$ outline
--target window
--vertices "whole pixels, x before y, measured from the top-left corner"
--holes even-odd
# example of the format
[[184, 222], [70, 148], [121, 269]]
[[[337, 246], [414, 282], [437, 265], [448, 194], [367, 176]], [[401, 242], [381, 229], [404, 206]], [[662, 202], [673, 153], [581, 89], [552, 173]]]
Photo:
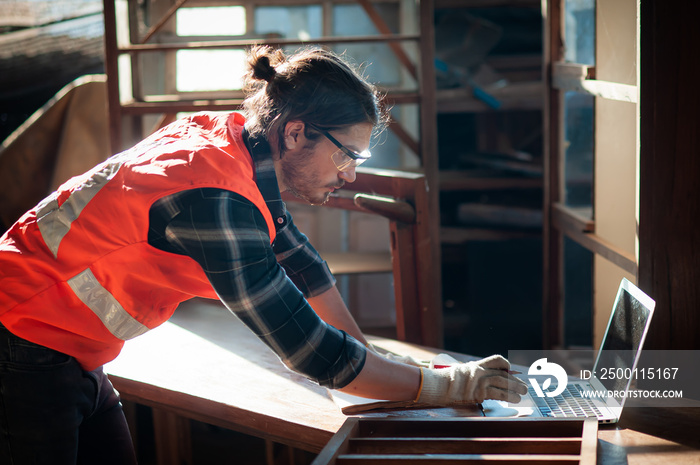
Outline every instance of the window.
[[547, 5], [547, 40], [546, 63], [551, 71], [546, 96], [545, 124], [549, 132], [545, 158], [548, 173], [545, 191], [545, 254], [544, 339], [544, 347], [597, 346], [606, 326], [617, 287], [623, 275], [634, 282], [637, 274], [636, 243], [636, 199], [638, 182], [637, 89], [636, 85], [637, 45], [636, 1], [630, 0], [616, 1], [614, 7], [608, 3], [591, 0], [548, 0]]
[[[242, 88], [242, 77], [245, 71], [245, 52], [241, 50], [177, 50], [176, 55], [176, 88], [178, 92], [233, 90], [238, 90]], [[245, 8], [241, 6], [222, 6], [218, 7], [181, 8], [176, 12], [176, 34], [181, 37], [234, 36], [240, 36], [246, 34], [246, 27]]]

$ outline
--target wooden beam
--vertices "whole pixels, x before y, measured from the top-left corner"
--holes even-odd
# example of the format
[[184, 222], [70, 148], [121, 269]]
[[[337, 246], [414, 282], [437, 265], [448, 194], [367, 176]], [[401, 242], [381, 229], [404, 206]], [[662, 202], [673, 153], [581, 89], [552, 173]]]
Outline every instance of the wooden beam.
[[563, 0], [545, 0], [543, 4], [544, 38], [543, 43], [544, 49], [543, 72], [545, 83], [543, 121], [544, 135], [544, 155], [543, 240], [543, 348], [548, 349], [559, 347], [564, 343], [563, 318], [563, 237], [555, 227], [550, 206], [559, 202], [561, 194], [561, 153], [562, 141], [561, 120], [563, 114], [561, 92], [552, 86], [552, 65], [562, 60], [564, 55], [563, 44]]
[[541, 0], [436, 0], [435, 8], [493, 8], [502, 7], [515, 8], [519, 7], [524, 8], [541, 8]]
[[[318, 0], [255, 0], [255, 6], [265, 6], [288, 7], [301, 6], [316, 5], [320, 4]], [[245, 6], [250, 6], [250, 0], [189, 0], [192, 7], [230, 6], [232, 5]], [[357, 0], [321, 0], [330, 5], [340, 5], [355, 4]], [[398, 3], [402, 0], [382, 0], [382, 2], [389, 3]]]
[[[542, 108], [544, 88], [542, 81], [513, 83], [501, 88], [490, 90], [490, 94], [501, 103], [500, 110], [538, 110]], [[463, 88], [441, 90], [437, 92], [438, 106], [440, 113], [452, 113], [473, 112], [494, 111], [491, 107], [484, 102], [474, 97], [471, 89]]]
[[160, 102], [149, 98], [149, 101], [124, 103], [121, 110], [124, 114], [137, 115], [160, 113], [192, 112], [201, 111], [232, 111], [240, 109], [244, 99], [202, 99], [198, 100], [174, 99], [163, 98]]
[[565, 235], [573, 240], [588, 250], [603, 257], [634, 276], [636, 276], [637, 270], [637, 262], [636, 257], [625, 250], [618, 247], [593, 233], [587, 233], [581, 230], [578, 224], [572, 221], [567, 221], [567, 217], [563, 215], [552, 215], [552, 225]]
[[411, 134], [409, 134], [401, 124], [393, 118], [392, 118], [390, 122], [389, 129], [415, 154], [420, 158], [421, 157], [420, 150], [420, 145]]
[[595, 79], [595, 66], [589, 65], [566, 62], [556, 62], [552, 64], [552, 80], [556, 85], [557, 79], [575, 79], [579, 80], [584, 79]]
[[560, 203], [556, 203], [552, 205], [552, 216], [554, 219], [555, 224], [564, 225], [563, 229], [568, 230], [574, 230], [584, 232], [595, 232], [595, 223], [592, 217], [592, 207], [582, 208], [575, 208], [569, 207]]
[[442, 227], [440, 236], [442, 244], [448, 244], [457, 245], [466, 243], [472, 241], [500, 241], [527, 238], [541, 237], [540, 231], [524, 230], [517, 231], [515, 230], [500, 230], [485, 228]]
[[637, 86], [605, 81], [597, 80], [593, 77], [595, 73], [595, 68], [584, 65], [573, 64], [561, 62], [552, 63], [552, 85], [559, 90], [580, 92], [611, 100], [623, 101], [633, 103], [637, 103]]
[[438, 238], [440, 233], [439, 182], [437, 125], [436, 79], [434, 61], [435, 51], [434, 0], [421, 0], [419, 4], [420, 52], [421, 59], [420, 88], [421, 99], [420, 110], [420, 123], [421, 155], [426, 184], [423, 189], [417, 190], [415, 204], [418, 217], [423, 219], [416, 225], [416, 247], [418, 251], [417, 262], [422, 264], [424, 268], [420, 271], [421, 289], [425, 290], [419, 297], [420, 301], [421, 323], [424, 343], [433, 347], [443, 347], [441, 248]]
[[408, 225], [391, 221], [390, 226], [390, 239], [392, 254], [392, 263], [394, 279], [395, 305], [402, 310], [396, 313], [396, 331], [398, 339], [404, 341], [420, 341], [430, 338], [430, 342], [425, 345], [433, 346], [437, 335], [427, 336], [421, 323], [422, 319], [423, 307], [420, 298], [425, 296], [425, 292], [416, 287], [425, 285], [419, 283], [421, 279], [421, 274], [425, 275], [431, 272], [425, 269], [419, 269], [419, 256], [416, 246], [415, 225]]
[[544, 181], [540, 178], [511, 178], [478, 176], [478, 172], [466, 171], [440, 171], [440, 191], [472, 191], [495, 190], [511, 189], [518, 190], [541, 189]]
[[542, 438], [530, 437], [526, 438], [510, 437], [476, 437], [454, 437], [436, 438], [412, 437], [408, 438], [396, 437], [364, 438], [350, 439], [350, 448], [354, 454], [480, 454], [500, 454], [506, 449], [517, 450], [519, 454], [545, 454], [558, 455], [563, 454], [570, 455], [579, 453], [581, 449], [581, 438]]
[[152, 26], [149, 29], [144, 36], [140, 41], [143, 44], [147, 43], [153, 35], [154, 35], [166, 24], [182, 5], [183, 5], [189, 0], [177, 0], [161, 18]]
[[121, 149], [121, 121], [119, 79], [117, 43], [117, 38], [116, 11], [115, 0], [104, 0], [103, 10], [105, 29], [104, 40], [105, 38], [105, 71], [108, 77], [107, 82], [109, 123], [110, 131], [110, 149], [111, 153], [118, 153]]
[[153, 408], [152, 411], [154, 429], [154, 440], [156, 447], [156, 459], [158, 465], [169, 465], [175, 463], [185, 465], [190, 465], [194, 463], [192, 451], [191, 428], [191, 424], [190, 420], [181, 416], [166, 410], [158, 408]]
[[366, 210], [387, 218], [392, 221], [397, 221], [406, 224], [415, 224], [416, 220], [416, 213], [414, 207], [407, 202], [391, 198], [369, 194], [359, 193], [354, 196], [354, 203], [358, 206]]
[[270, 38], [209, 41], [188, 41], [172, 43], [154, 44], [130, 44], [115, 48], [120, 53], [132, 53], [194, 49], [200, 50], [223, 49], [242, 49], [256, 45], [267, 45], [283, 47], [293, 45], [302, 45], [317, 44], [328, 45], [346, 43], [398, 42], [403, 41], [415, 41], [421, 38], [415, 34], [395, 34], [385, 35], [379, 34], [368, 36], [338, 37], [323, 37], [306, 40], [296, 39]]

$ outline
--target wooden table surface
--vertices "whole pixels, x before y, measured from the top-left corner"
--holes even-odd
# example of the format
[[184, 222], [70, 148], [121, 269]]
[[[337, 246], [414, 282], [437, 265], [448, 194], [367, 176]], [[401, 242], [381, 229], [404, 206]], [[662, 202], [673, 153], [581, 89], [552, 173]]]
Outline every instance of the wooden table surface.
[[127, 342], [120, 356], [105, 367], [114, 385], [124, 399], [172, 411], [189, 418], [288, 444], [293, 440], [298, 447], [310, 450], [320, 449], [341, 426], [345, 418], [329, 397], [326, 389], [285, 368], [271, 350], [221, 305], [217, 302], [194, 300], [181, 305], [169, 322], [139, 337]]
[[647, 465], [651, 464], [670, 465], [700, 464], [700, 408], [643, 408], [626, 406], [619, 423], [615, 425], [604, 425], [599, 427], [598, 438], [598, 463], [602, 465]]
[[[227, 428], [313, 452], [319, 452], [347, 419], [329, 396], [327, 390], [284, 367], [275, 354], [218, 302], [196, 299], [181, 305], [169, 322], [126, 343], [119, 357], [104, 367], [111, 380], [124, 399], [153, 407], [184, 417]], [[659, 415], [656, 410], [648, 411], [628, 409], [619, 425], [599, 427], [599, 464], [609, 465], [628, 464], [700, 464], [700, 416], [695, 411], [669, 412]], [[430, 359], [438, 351], [384, 338], [373, 338], [372, 343], [398, 353], [409, 353], [417, 358]], [[390, 415], [413, 416], [474, 416], [474, 410], [437, 409], [430, 411], [407, 411]]]
[[[115, 387], [124, 399], [179, 414], [184, 417], [227, 428], [313, 452], [319, 452], [347, 418], [330, 397], [327, 390], [286, 368], [273, 352], [219, 302], [196, 299], [182, 304], [168, 322], [126, 343], [120, 355], [104, 367]], [[409, 352], [428, 359], [435, 355], [435, 351], [415, 347], [405, 343], [379, 338], [369, 338], [372, 342], [398, 353]], [[403, 412], [403, 416], [478, 416], [476, 409], [435, 409], [429, 412]]]

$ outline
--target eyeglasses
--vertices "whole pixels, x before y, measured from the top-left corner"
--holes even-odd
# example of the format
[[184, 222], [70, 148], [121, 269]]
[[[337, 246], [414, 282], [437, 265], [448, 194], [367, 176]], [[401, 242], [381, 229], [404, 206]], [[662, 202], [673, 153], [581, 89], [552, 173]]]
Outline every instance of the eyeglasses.
[[332, 160], [339, 171], [347, 171], [358, 166], [363, 163], [371, 157], [371, 154], [369, 150], [365, 150], [359, 153], [349, 149], [332, 136], [329, 132], [314, 125], [309, 123], [306, 123], [309, 127], [321, 133], [336, 146], [339, 150], [330, 155]]

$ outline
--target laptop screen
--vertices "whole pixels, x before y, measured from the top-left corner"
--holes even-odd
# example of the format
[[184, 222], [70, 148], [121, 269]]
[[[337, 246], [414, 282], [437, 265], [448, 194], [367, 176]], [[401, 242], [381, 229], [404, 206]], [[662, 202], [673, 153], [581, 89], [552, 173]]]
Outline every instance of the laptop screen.
[[[633, 378], [631, 374], [635, 368], [648, 327], [648, 322], [653, 312], [654, 302], [647, 296], [625, 279], [618, 290], [612, 313], [595, 366], [595, 375], [609, 391], [625, 392]], [[615, 396], [619, 403], [623, 403], [620, 396]]]

